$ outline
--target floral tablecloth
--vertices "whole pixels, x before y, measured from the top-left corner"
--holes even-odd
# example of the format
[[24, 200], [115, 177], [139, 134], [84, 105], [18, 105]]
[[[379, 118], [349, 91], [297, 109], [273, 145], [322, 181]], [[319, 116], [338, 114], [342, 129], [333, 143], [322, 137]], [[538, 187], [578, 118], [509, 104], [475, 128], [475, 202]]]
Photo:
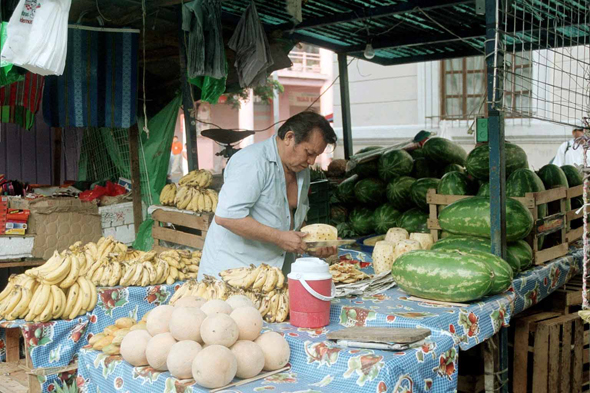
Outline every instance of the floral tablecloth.
[[[331, 324], [325, 328], [314, 330], [296, 328], [287, 323], [266, 326], [285, 335], [291, 347], [291, 370], [253, 383], [229, 389], [225, 392], [338, 392], [353, 390], [371, 392], [392, 392], [396, 393], [425, 392], [443, 393], [457, 391], [458, 349], [468, 349], [489, 338], [510, 321], [511, 316], [533, 305], [561, 286], [581, 269], [581, 250], [574, 250], [567, 256], [519, 275], [507, 293], [488, 298], [464, 308], [441, 306], [426, 302], [409, 301], [406, 293], [395, 287], [382, 294], [369, 297], [355, 297], [333, 301], [331, 312]], [[207, 391], [188, 381], [180, 382], [167, 373], [157, 372], [149, 367], [134, 368], [116, 356], [110, 356], [88, 349], [79, 351], [79, 371], [78, 382], [84, 392], [138, 392], [193, 393]], [[432, 334], [422, 347], [396, 352], [339, 348], [325, 338], [327, 332], [344, 328], [350, 326], [424, 327], [431, 329]], [[370, 256], [356, 251], [342, 250], [341, 257], [357, 261], [365, 271], [370, 271]]]

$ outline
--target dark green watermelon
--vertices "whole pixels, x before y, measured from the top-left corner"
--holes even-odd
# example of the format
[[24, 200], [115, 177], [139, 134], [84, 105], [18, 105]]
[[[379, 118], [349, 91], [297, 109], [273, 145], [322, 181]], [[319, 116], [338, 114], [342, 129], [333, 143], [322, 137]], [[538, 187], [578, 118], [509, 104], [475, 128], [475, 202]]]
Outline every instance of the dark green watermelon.
[[374, 177], [378, 176], [378, 157], [370, 161], [358, 164], [350, 171], [346, 173], [346, 176], [358, 175], [360, 180], [361, 179], [370, 177]]
[[417, 180], [411, 177], [405, 176], [404, 177], [400, 177], [390, 181], [386, 188], [386, 195], [389, 202], [396, 208], [401, 211], [405, 211], [415, 206], [411, 198], [411, 187], [415, 182]]
[[393, 228], [398, 226], [398, 221], [401, 214], [393, 205], [387, 203], [378, 207], [374, 212], [374, 216], [375, 232], [378, 234], [386, 234], [389, 228]]
[[476, 195], [479, 196], [486, 197], [490, 197], [490, 187], [489, 182], [481, 182], [479, 188], [479, 189]]
[[384, 182], [379, 179], [373, 178], [368, 178], [360, 180], [355, 184], [354, 189], [356, 200], [362, 203], [369, 205], [378, 205], [384, 202], [385, 198], [385, 186]]
[[423, 157], [424, 158], [418, 158], [414, 160], [414, 164], [411, 176], [417, 179], [425, 178], [428, 177], [433, 178], [437, 178], [438, 174], [437, 165], [433, 162], [428, 159]]
[[[482, 144], [471, 151], [467, 157], [465, 167], [470, 174], [479, 180], [488, 181], [489, 177], [489, 159], [490, 153], [488, 144]], [[507, 142], [505, 142], [505, 149], [506, 176], [508, 176], [517, 169], [524, 168], [528, 168], [528, 163], [526, 154], [522, 148], [515, 144]]]
[[342, 238], [347, 238], [347, 239], [359, 237], [359, 236], [352, 228], [351, 224], [348, 222], [343, 222], [338, 224], [337, 223], [336, 227], [338, 231], [338, 236]]
[[339, 200], [344, 203], [350, 203], [355, 201], [355, 196], [354, 187], [360, 177], [358, 175], [354, 175], [341, 182], [338, 186], [336, 194]]
[[560, 167], [566, 176], [568, 182], [568, 186], [570, 187], [574, 187], [579, 186], [583, 184], [583, 178], [581, 172], [575, 166], [571, 165], [564, 165]]
[[336, 224], [347, 221], [348, 215], [348, 209], [342, 204], [334, 204], [330, 206], [330, 211], [331, 221]]
[[553, 164], [549, 164], [544, 166], [539, 170], [538, 174], [541, 179], [547, 190], [555, 188], [563, 187], [568, 188], [569, 184], [566, 176], [563, 170], [559, 167]]
[[[525, 197], [526, 193], [531, 193], [545, 191], [545, 187], [540, 177], [531, 170], [522, 168], [514, 171], [508, 178], [506, 185], [506, 195], [510, 197]], [[547, 214], [547, 205], [543, 204], [538, 207], [538, 214], [539, 218], [545, 217]]]
[[507, 247], [508, 251], [512, 253], [519, 261], [520, 267], [521, 272], [527, 269], [532, 265], [533, 261], [533, 251], [530, 245], [524, 240], [519, 240], [519, 241], [508, 243]]
[[398, 221], [398, 226], [405, 229], [410, 233], [430, 233], [427, 224], [429, 215], [417, 208], [412, 208], [401, 215]]
[[357, 207], [353, 209], [349, 216], [349, 221], [351, 225], [352, 230], [357, 234], [361, 236], [371, 234], [375, 232], [375, 226], [374, 219], [373, 210], [366, 207]]
[[416, 148], [418, 149], [410, 150], [409, 153], [413, 159], [421, 158], [424, 157], [424, 153], [422, 148]]
[[424, 178], [416, 181], [411, 187], [410, 192], [412, 200], [417, 207], [423, 211], [428, 212], [429, 210], [429, 206], [426, 200], [426, 196], [429, 189], [437, 189], [440, 182], [440, 179], [430, 178]]
[[385, 181], [389, 181], [398, 176], [405, 176], [411, 174], [413, 167], [413, 159], [409, 153], [404, 150], [393, 150], [382, 155], [379, 159], [378, 170], [380, 178]]
[[362, 148], [358, 150], [355, 154], [356, 155], [357, 155], [371, 151], [376, 150], [382, 148], [379, 146], [369, 146]]
[[443, 169], [442, 173], [443, 175], [450, 172], [455, 172], [465, 173], [465, 168], [462, 166], [458, 164], [449, 164]]
[[470, 179], [465, 174], [460, 172], [454, 171], [455, 172], [450, 172], [444, 175], [440, 181], [437, 187], [437, 193], [445, 195], [473, 195]]
[[447, 139], [438, 137], [439, 138], [431, 138], [427, 140], [423, 146], [424, 155], [432, 161], [440, 165], [455, 164], [464, 165], [467, 155], [466, 151], [459, 145]]

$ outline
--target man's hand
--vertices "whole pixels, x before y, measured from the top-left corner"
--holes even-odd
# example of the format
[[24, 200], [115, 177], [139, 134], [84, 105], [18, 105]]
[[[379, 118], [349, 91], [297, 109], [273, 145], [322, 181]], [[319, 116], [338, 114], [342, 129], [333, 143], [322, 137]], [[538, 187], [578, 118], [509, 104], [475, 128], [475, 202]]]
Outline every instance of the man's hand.
[[337, 247], [325, 247], [316, 250], [312, 252], [310, 250], [309, 254], [315, 257], [323, 258], [327, 258], [338, 253]]
[[292, 231], [281, 231], [276, 243], [280, 248], [286, 251], [298, 254], [302, 254], [306, 252], [306, 247], [305, 243], [302, 239], [308, 234], [302, 232]]

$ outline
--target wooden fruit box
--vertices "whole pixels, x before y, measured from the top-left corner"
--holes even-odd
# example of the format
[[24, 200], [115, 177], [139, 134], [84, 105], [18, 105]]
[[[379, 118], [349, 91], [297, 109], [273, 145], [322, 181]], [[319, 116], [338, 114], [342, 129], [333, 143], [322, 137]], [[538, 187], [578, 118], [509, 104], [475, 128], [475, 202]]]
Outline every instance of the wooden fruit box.
[[[567, 213], [568, 231], [566, 235], [568, 243], [572, 243], [582, 238], [583, 234], [583, 226], [579, 227], [580, 228], [571, 229], [571, 224], [573, 220], [579, 219], [583, 217], [584, 212], [581, 209], [579, 213], [575, 213], [579, 208], [571, 209], [571, 199], [577, 197], [583, 196], [583, 185], [579, 186], [573, 187], [567, 189], [567, 199], [569, 203], [570, 209]], [[589, 207], [587, 211], [590, 212], [590, 208]]]
[[[566, 237], [567, 226], [566, 221], [566, 208], [567, 188], [557, 188], [549, 190], [535, 193], [527, 193], [525, 197], [521, 198], [511, 198], [519, 201], [527, 208], [531, 211], [535, 224], [533, 230], [527, 239], [533, 250], [533, 256], [534, 264], [539, 265], [567, 254], [569, 247]], [[445, 195], [437, 194], [435, 189], [429, 189], [427, 195], [427, 202], [430, 207], [430, 217], [428, 221], [428, 226], [435, 241], [439, 239], [439, 232], [441, 228], [438, 221], [438, 215], [443, 207], [457, 201], [471, 196], [465, 196]], [[538, 237], [542, 235], [547, 235], [555, 232], [561, 232], [561, 238], [558, 244], [546, 249], [539, 250], [538, 245]], [[538, 217], [538, 206], [556, 201], [560, 201], [560, 212], [555, 214], [544, 217]]]
[[154, 224], [152, 230], [152, 236], [154, 239], [154, 245], [153, 250], [160, 251], [167, 249], [160, 244], [161, 241], [202, 249], [204, 244], [206, 234], [214, 217], [214, 213], [205, 213], [199, 214], [192, 212], [179, 210], [177, 211], [172, 211], [161, 209], [157, 209], [151, 213]]
[[545, 301], [540, 303], [545, 305], [544, 309], [547, 311], [557, 312], [563, 315], [574, 313], [581, 309], [582, 301], [582, 275], [578, 275], [574, 277], [562, 287], [552, 293]]

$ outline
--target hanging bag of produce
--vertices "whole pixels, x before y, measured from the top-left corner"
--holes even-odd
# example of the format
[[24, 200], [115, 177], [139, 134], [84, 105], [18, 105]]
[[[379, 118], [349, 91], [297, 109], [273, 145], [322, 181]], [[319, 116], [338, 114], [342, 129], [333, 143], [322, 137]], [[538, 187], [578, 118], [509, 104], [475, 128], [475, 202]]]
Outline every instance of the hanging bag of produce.
[[[19, 69], [18, 67], [14, 67], [13, 64], [7, 62], [0, 59], [0, 87], [11, 84], [15, 82], [21, 81], [25, 79], [25, 70]], [[1, 22], [0, 27], [0, 52], [1, 52], [7, 37], [7, 22]]]

